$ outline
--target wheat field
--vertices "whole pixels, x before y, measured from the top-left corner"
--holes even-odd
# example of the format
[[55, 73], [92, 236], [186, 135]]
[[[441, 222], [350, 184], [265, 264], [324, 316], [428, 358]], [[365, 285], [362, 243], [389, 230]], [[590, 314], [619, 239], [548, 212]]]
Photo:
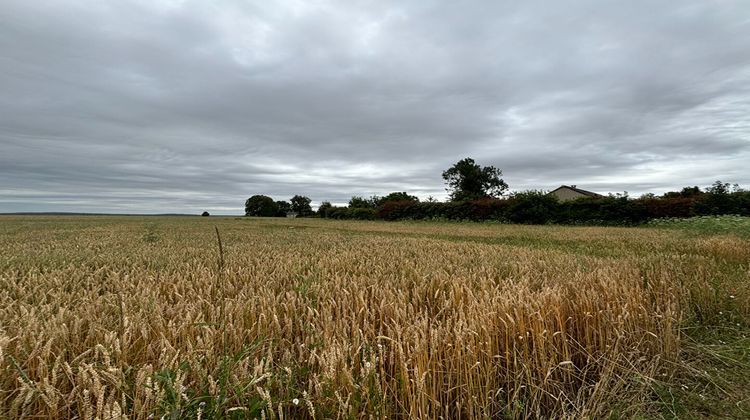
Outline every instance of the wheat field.
[[0, 417], [108, 419], [121, 418], [569, 418], [633, 417], [648, 412], [655, 382], [668, 380], [680, 369], [685, 324], [727, 317], [739, 325], [750, 317], [750, 241], [734, 235], [699, 236], [666, 229], [494, 225], [490, 224], [353, 222], [297, 219], [138, 217], [2, 216], [0, 220]]

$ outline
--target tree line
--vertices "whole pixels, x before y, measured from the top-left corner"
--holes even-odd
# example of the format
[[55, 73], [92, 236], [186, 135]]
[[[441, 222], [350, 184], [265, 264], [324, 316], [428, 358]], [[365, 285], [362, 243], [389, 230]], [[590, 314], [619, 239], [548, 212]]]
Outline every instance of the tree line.
[[246, 200], [245, 205], [245, 214], [248, 216], [273, 217], [286, 217], [288, 213], [294, 213], [302, 217], [312, 216], [314, 213], [311, 207], [311, 199], [305, 196], [297, 195], [293, 196], [289, 201], [274, 201], [271, 197], [263, 195], [254, 195]]
[[679, 191], [668, 192], [660, 196], [649, 194], [636, 198], [629, 197], [627, 193], [610, 195], [605, 197], [587, 197], [569, 201], [558, 201], [557, 197], [541, 191], [531, 190], [506, 195], [509, 186], [501, 179], [502, 171], [492, 166], [482, 167], [469, 157], [461, 160], [442, 173], [450, 197], [448, 202], [439, 202], [431, 197], [424, 201], [406, 192], [393, 192], [383, 197], [375, 196], [369, 197], [353, 196], [346, 206], [336, 206], [326, 201], [322, 202], [317, 212], [312, 211], [309, 197], [296, 195], [288, 201], [275, 201], [266, 195], [254, 195], [245, 202], [245, 212], [247, 216], [283, 217], [291, 212], [302, 217], [316, 217], [332, 219], [383, 220], [456, 220], [479, 221], [491, 220], [510, 223], [539, 224], [555, 223], [564, 224], [592, 224], [625, 225], [638, 224], [656, 218], [730, 214], [750, 216], [750, 191], [743, 190], [737, 185], [718, 181], [704, 190], [696, 186], [686, 187]]

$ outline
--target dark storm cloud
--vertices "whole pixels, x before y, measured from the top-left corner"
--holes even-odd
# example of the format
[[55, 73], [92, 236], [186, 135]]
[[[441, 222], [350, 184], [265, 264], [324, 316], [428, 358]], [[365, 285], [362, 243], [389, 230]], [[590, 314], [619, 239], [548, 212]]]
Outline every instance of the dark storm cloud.
[[390, 2], [255, 2], [143, 1], [121, 2], [67, 1], [10, 1], [0, 11], [0, 211], [218, 212], [239, 213], [246, 197], [261, 192], [282, 200], [300, 192], [317, 201], [345, 202], [351, 195], [383, 194], [395, 190], [445, 197], [440, 172], [465, 156], [502, 168], [512, 189], [550, 189], [567, 182], [601, 192], [658, 192], [721, 179], [749, 186], [750, 133], [750, 9], [742, 2]]

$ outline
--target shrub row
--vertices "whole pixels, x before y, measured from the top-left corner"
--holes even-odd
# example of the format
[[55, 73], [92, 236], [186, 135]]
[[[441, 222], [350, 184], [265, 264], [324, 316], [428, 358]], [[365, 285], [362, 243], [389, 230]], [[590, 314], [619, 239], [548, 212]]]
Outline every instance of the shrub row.
[[353, 207], [355, 208], [330, 206], [322, 212], [321, 217], [333, 219], [373, 220], [376, 220], [376, 210], [371, 208]]
[[421, 202], [410, 200], [381, 202], [376, 208], [328, 206], [319, 213], [321, 217], [335, 219], [380, 220], [427, 220], [432, 219], [478, 221], [493, 220], [506, 223], [539, 224], [555, 223], [570, 224], [635, 225], [654, 219], [669, 218], [682, 218], [698, 216], [730, 214], [750, 216], [750, 192], [746, 191], [719, 193], [702, 193], [689, 196], [670, 196], [658, 197], [650, 196], [634, 199], [622, 195], [597, 198], [585, 198], [571, 201], [559, 202], [556, 197], [537, 191], [527, 191], [502, 199], [486, 199], [458, 202]]
[[482, 221], [489, 220], [512, 223], [533, 224], [557, 223], [564, 224], [588, 224], [629, 225], [638, 224], [656, 218], [730, 214], [750, 216], [750, 192], [738, 192], [726, 194], [716, 194], [706, 193], [691, 197], [647, 198], [632, 199], [626, 196], [612, 196], [600, 198], [587, 198], [570, 201], [560, 202], [554, 197], [534, 190], [518, 194], [506, 199], [484, 199], [471, 201], [440, 203], [432, 202], [392, 201], [381, 204], [373, 215], [382, 220], [397, 220], [410, 219], [414, 220], [435, 219]]

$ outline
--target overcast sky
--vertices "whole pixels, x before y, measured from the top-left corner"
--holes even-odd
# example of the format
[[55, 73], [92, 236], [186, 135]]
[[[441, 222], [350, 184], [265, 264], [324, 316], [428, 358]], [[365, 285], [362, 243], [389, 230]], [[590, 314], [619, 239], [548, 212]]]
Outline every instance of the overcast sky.
[[718, 179], [750, 187], [750, 5], [745, 1], [338, 1], [84, 1], [2, 0], [0, 7], [0, 212], [35, 211], [242, 213], [245, 198], [264, 193], [280, 201], [298, 193], [319, 201], [346, 202], [350, 196], [405, 191], [424, 197], [446, 198], [441, 172], [463, 157], [500, 168], [511, 189], [553, 189], [563, 183], [598, 192], [660, 193], [687, 185], [706, 186]]

